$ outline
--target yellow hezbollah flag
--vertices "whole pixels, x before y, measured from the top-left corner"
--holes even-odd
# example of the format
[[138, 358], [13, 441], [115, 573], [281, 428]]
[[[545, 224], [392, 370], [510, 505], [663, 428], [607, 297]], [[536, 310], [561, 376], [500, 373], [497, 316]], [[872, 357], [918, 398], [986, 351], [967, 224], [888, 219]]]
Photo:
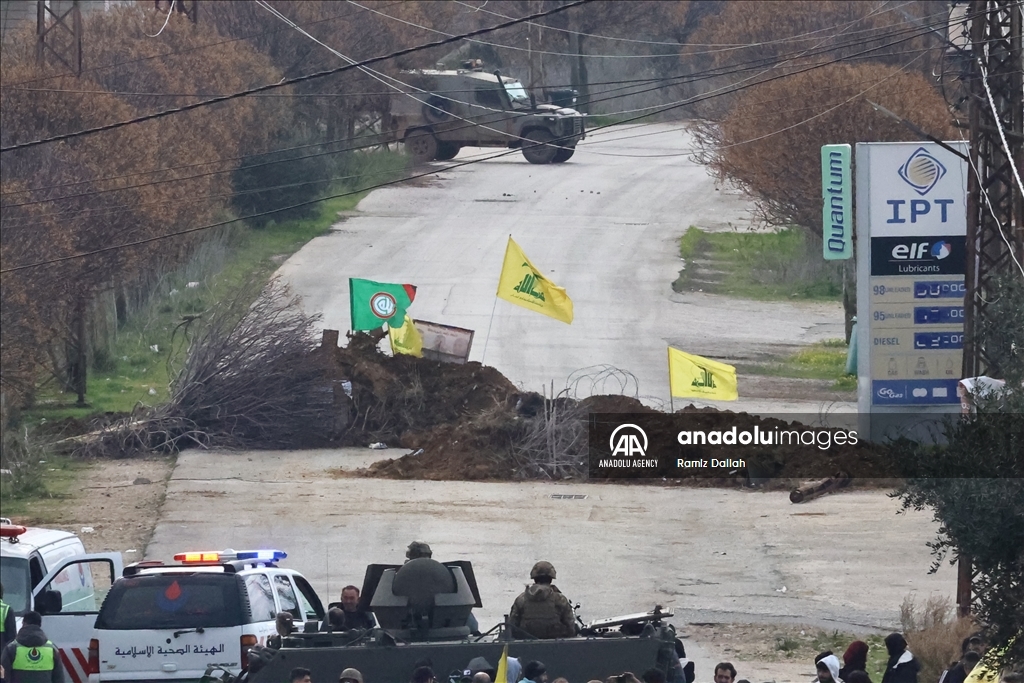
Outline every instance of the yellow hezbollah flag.
[[507, 683], [506, 680], [508, 676], [507, 670], [508, 646], [507, 643], [504, 647], [502, 654], [498, 662], [494, 681], [497, 683]]
[[[966, 678], [965, 683], [996, 683], [1000, 677], [1000, 667], [996, 662], [996, 658], [991, 651], [988, 656], [983, 658], [971, 671]], [[1003, 655], [1010, 646], [1017, 640], [1015, 636], [1005, 647], [1000, 649], [998, 655]]]
[[967, 677], [964, 683], [996, 683], [1000, 675], [998, 669], [994, 670], [984, 661], [977, 663]]
[[693, 397], [717, 400], [737, 400], [738, 396], [736, 372], [733, 366], [668, 347], [668, 357], [671, 395], [675, 397]]
[[516, 243], [509, 237], [502, 270], [497, 291], [498, 297], [515, 304], [544, 314], [571, 325], [573, 318], [573, 304], [563, 288], [559, 287], [547, 279], [536, 269]]
[[405, 354], [419, 357], [423, 356], [422, 350], [423, 344], [422, 338], [409, 315], [406, 313], [403, 326], [396, 328], [389, 326], [388, 331], [393, 354]]

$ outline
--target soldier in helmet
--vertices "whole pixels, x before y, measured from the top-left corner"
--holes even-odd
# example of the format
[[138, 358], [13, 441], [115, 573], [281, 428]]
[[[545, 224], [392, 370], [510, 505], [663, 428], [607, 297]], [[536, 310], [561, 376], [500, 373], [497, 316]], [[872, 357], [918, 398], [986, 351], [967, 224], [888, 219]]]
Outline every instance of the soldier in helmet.
[[510, 611], [510, 621], [513, 627], [513, 636], [522, 631], [538, 638], [545, 639], [575, 636], [576, 632], [574, 616], [570, 603], [552, 583], [557, 574], [551, 562], [539, 561], [533, 567], [530, 575], [535, 583], [528, 586], [524, 592], [517, 597]]
[[[409, 544], [406, 554], [406, 562], [418, 559], [432, 559], [432, 551], [428, 543], [419, 541], [414, 541]], [[469, 628], [472, 635], [476, 636], [480, 636], [478, 621], [474, 614], [470, 612], [467, 622]]]
[[406, 556], [407, 560], [410, 560], [424, 558], [432, 558], [432, 552], [430, 547], [426, 542], [414, 541], [408, 545]]

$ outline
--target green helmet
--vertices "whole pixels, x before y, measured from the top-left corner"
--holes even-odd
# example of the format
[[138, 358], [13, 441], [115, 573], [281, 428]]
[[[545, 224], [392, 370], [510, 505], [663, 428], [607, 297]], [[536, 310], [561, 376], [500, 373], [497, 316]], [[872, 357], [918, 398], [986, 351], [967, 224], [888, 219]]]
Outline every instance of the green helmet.
[[432, 558], [432, 552], [430, 547], [426, 542], [415, 541], [410, 543], [407, 550], [406, 557], [408, 560], [423, 558]]
[[545, 576], [555, 580], [556, 576], [556, 571], [552, 564], [546, 561], [538, 561], [533, 567], [530, 574], [530, 578], [535, 580], [539, 577]]

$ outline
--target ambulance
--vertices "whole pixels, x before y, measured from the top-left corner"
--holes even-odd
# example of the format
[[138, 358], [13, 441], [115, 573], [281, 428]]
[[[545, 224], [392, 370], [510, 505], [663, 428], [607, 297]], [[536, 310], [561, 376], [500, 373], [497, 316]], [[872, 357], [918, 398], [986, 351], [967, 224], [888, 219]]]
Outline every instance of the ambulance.
[[210, 666], [238, 675], [247, 669], [249, 648], [267, 644], [267, 639], [276, 633], [276, 615], [287, 611], [299, 627], [318, 629], [325, 615], [323, 604], [307, 580], [298, 571], [278, 566], [287, 553], [277, 549], [229, 550], [176, 553], [173, 563], [145, 561], [129, 565], [111, 588], [95, 622], [96, 631], [89, 650], [94, 664], [93, 682], [144, 683], [199, 680]]
[[90, 674], [89, 649], [98, 612], [108, 589], [124, 569], [120, 553], [87, 553], [81, 540], [73, 534], [65, 531], [17, 525], [3, 517], [0, 521], [0, 581], [3, 585], [5, 602], [15, 614], [18, 628], [25, 611], [33, 610], [43, 615], [43, 630], [58, 648], [70, 683], [87, 683]]

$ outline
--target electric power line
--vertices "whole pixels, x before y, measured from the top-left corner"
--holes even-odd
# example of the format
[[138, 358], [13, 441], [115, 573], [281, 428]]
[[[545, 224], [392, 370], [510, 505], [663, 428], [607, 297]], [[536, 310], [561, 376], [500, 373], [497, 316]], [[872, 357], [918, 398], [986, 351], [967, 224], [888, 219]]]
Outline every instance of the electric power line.
[[[194, 47], [181, 49], [109, 64], [83, 69], [81, 73], [88, 73], [106, 70], [146, 61], [188, 53], [195, 52], [230, 43], [248, 40], [283, 31], [283, 27], [236, 38], [227, 39]], [[0, 90], [14, 86], [51, 80], [67, 78], [67, 74], [55, 74], [0, 85]], [[309, 22], [306, 26], [347, 18], [358, 13], [350, 12]], [[385, 4], [385, 8], [402, 4], [402, 0]], [[4, 4], [5, 10], [10, 3]]]
[[[783, 42], [788, 42], [825, 31], [837, 28], [832, 26], [778, 39], [753, 43], [724, 44], [701, 43], [681, 43], [677, 41], [655, 41], [609, 36], [578, 31], [531, 22], [526, 22], [531, 26], [543, 29], [574, 35], [611, 41], [647, 45], [681, 47], [699, 47], [722, 48], [722, 50], [712, 50], [701, 52], [687, 52], [688, 55], [710, 54], [715, 52], [771, 45]], [[504, 18], [509, 16], [493, 11], [484, 9], [483, 6], [475, 7], [461, 0], [451, 0], [456, 3], [477, 11]], [[903, 7], [913, 4], [912, 0], [908, 1], [884, 11], [901, 11]], [[859, 22], [871, 17], [877, 12], [882, 13], [880, 8], [862, 17], [854, 20], [850, 24]], [[881, 5], [889, 4], [888, 0]]]
[[[181, 200], [177, 198], [148, 202], [137, 202], [82, 209], [70, 212], [59, 210], [33, 214], [20, 219], [8, 218], [4, 223], [9, 228], [34, 223], [45, 217], [79, 217], [87, 214], [91, 217], [103, 216], [107, 217], [144, 207], [176, 204]], [[372, 173], [338, 176], [294, 183], [266, 186], [239, 191], [189, 196], [189, 201], [211, 201], [216, 199], [290, 188], [390, 175], [394, 171], [387, 170]], [[865, 81], [872, 84], [848, 99], [798, 122], [756, 137], [721, 146], [716, 149], [726, 149], [759, 141], [806, 124], [850, 103], [887, 80], [897, 75], [923, 56], [923, 52], [906, 64], [899, 70], [879, 80]], [[631, 154], [599, 151], [589, 146], [576, 150], [591, 155], [633, 158], [659, 158], [689, 156], [697, 149], [658, 154]], [[97, 195], [103, 192], [129, 190], [170, 181], [154, 182], [114, 189], [17, 204], [6, 204], [8, 208]], [[259, 166], [281, 163], [346, 152], [362, 148], [378, 147], [381, 143], [371, 143], [360, 147], [326, 152], [284, 160], [273, 161], [251, 166], [245, 166], [245, 170]], [[633, 135], [619, 136], [607, 141], [614, 143], [654, 135], [661, 135], [680, 130], [680, 128]], [[173, 183], [204, 176], [235, 171], [231, 169], [227, 171], [220, 171], [174, 179]], [[790, 113], [812, 109], [806, 106], [790, 109], [778, 110], [778, 113]], [[636, 127], [644, 127], [653, 124], [644, 122]], [[615, 132], [622, 131], [622, 126], [615, 126]], [[603, 134], [600, 130], [593, 135]]]
[[[251, 218], [258, 218], [370, 190], [393, 185], [437, 173], [436, 168], [410, 177], [388, 181], [360, 190], [348, 191], [242, 217], [238, 217], [210, 224], [150, 237], [132, 242], [104, 247], [90, 251], [2, 269], [0, 273], [8, 273], [67, 261], [138, 246], [154, 242], [212, 229]], [[728, 91], [694, 97], [686, 101], [668, 105], [655, 112], [639, 115], [621, 123], [640, 119], [708, 99], [813, 70], [843, 61], [837, 58], [808, 66], [790, 73], [779, 74], [763, 80], [736, 86]], [[453, 163], [446, 166], [444, 171], [518, 153], [519, 149], [513, 149], [482, 158]], [[917, 36], [911, 36], [880, 47], [888, 47], [912, 39]], [[863, 53], [868, 53], [882, 48], [867, 48]], [[606, 128], [613, 124], [609, 124], [598, 128]]]
[[494, 26], [480, 29], [444, 39], [399, 50], [382, 56], [374, 57], [352, 64], [289, 79], [284, 79], [274, 84], [267, 84], [235, 93], [175, 108], [133, 118], [128, 120], [9, 146], [0, 149], [0, 153], [30, 148], [43, 144], [76, 138], [86, 135], [117, 129], [122, 127], [208, 106], [250, 95], [328, 76], [424, 50], [449, 44], [477, 35], [481, 35], [506, 28], [536, 18], [553, 15], [574, 7], [583, 5], [594, 0], [574, 0], [568, 4]]
[[[721, 49], [704, 51], [687, 52], [687, 55], [701, 55], [747, 48], [755, 48], [782, 42], [794, 42], [798, 38], [857, 24], [878, 13], [882, 13], [880, 9], [874, 10], [863, 17], [859, 17], [840, 26], [833, 26], [782, 39], [741, 45], [721, 45]], [[442, 35], [452, 35], [446, 32], [387, 14], [379, 10], [362, 5], [354, 0], [345, 0], [350, 4], [391, 20], [423, 30]], [[575, 58], [581, 55], [574, 53], [565, 53], [539, 50], [478, 40], [469, 40], [469, 42], [520, 52], [531, 52], [535, 54]], [[664, 54], [640, 55], [592, 54], [583, 54], [588, 58], [615, 59], [655, 59], [673, 56]], [[860, 31], [859, 33], [877, 31], [877, 27]], [[689, 44], [671, 43], [677, 47], [687, 47]], [[566, 32], [579, 35], [589, 35], [579, 32], [566, 30]], [[564, 30], [545, 26], [541, 27], [553, 30]], [[499, 16], [506, 16], [495, 12], [487, 12]], [[903, 23], [914, 23], [907, 21]]]
[[[655, 87], [624, 94], [623, 96], [640, 94], [665, 87], [683, 84], [678, 82], [665, 82], [668, 81], [680, 81], [685, 79], [685, 82], [695, 82], [699, 80], [727, 75], [733, 75], [743, 70], [749, 70], [763, 66], [769, 62], [763, 58], [756, 60], [752, 60], [751, 64], [743, 69], [737, 69], [733, 66], [727, 67], [718, 67], [702, 72], [692, 73], [666, 79], [649, 79], [652, 80], [658, 80], [659, 84]], [[193, 167], [213, 164], [219, 161], [211, 161], [209, 162], [202, 162], [164, 169], [157, 169], [150, 171], [141, 172], [110, 177], [102, 179], [97, 179], [82, 181], [60, 185], [63, 187], [106, 180], [118, 179], [138, 175], [154, 173], [160, 173], [183, 168]], [[234, 169], [226, 169], [228, 170], [214, 172], [181, 178], [176, 178], [173, 180], [181, 180], [219, 173], [229, 172]], [[67, 198], [83, 196], [90, 193], [84, 193], [76, 195], [69, 195], [53, 198], [52, 201], [57, 201]], [[308, 145], [302, 145], [290, 148], [286, 148], [277, 151], [287, 151], [304, 147], [315, 146], [320, 143], [313, 143]], [[99, 193], [124, 189], [129, 189], [136, 186], [130, 186], [127, 188], [111, 188], [108, 190], [101, 190], [95, 192]], [[7, 191], [4, 195], [28, 192], [34, 190], [22, 190]], [[639, 110], [628, 110], [623, 112], [614, 112], [605, 115], [615, 115], [623, 113], [632, 113]], [[829, 47], [821, 52], [826, 52], [846, 46], [842, 45]], [[623, 90], [633, 86], [629, 85], [622, 88], [614, 89], [605, 92], [613, 92], [616, 90]], [[33, 202], [27, 202], [20, 204], [14, 206], [36, 203], [49, 200], [40, 200]], [[601, 98], [599, 99], [593, 99], [592, 102], [598, 102], [613, 98]], [[230, 161], [242, 159], [246, 157], [235, 157], [237, 158], [222, 160], [223, 161]], [[651, 82], [647, 79], [641, 79], [636, 83]], [[52, 187], [34, 188], [35, 189], [52, 189]], [[726, 68], [733, 69], [731, 72], [725, 71]], [[806, 50], [802, 53], [806, 56], [808, 51]], [[377, 146], [375, 143], [366, 146]], [[311, 155], [312, 156], [319, 156], [319, 154]], [[276, 161], [266, 163], [277, 163]], [[836, 37], [836, 33], [834, 35], [830, 37]]]
[[[12, 205], [13, 206], [21, 206], [27, 204], [42, 203], [48, 201], [57, 201], [73, 197], [88, 196], [108, 191], [115, 191], [134, 188], [166, 181], [155, 181], [152, 183], [144, 183], [139, 185], [126, 187], [127, 188], [113, 188], [109, 190], [104, 190], [91, 193], [83, 193], [79, 195], [72, 195], [63, 197], [55, 198], [51, 200], [40, 200], [33, 202], [27, 202], [22, 204]], [[106, 214], [117, 213], [117, 207], [98, 207], [94, 209], [85, 209], [72, 215], [78, 215], [82, 213], [99, 212]], [[306, 185], [318, 182], [328, 182], [326, 181], [307, 181], [309, 182], [288, 185], [284, 186], [276, 186], [265, 188], [266, 190], [273, 189], [279, 189], [283, 187], [293, 187], [299, 185]], [[347, 150], [338, 150], [309, 155], [310, 156], [320, 156], [324, 154], [329, 154], [338, 153]], [[217, 174], [219, 173], [228, 172], [234, 169], [230, 169], [227, 171], [221, 171], [211, 172], [192, 177], [198, 177]], [[316, 41], [324, 47], [331, 50], [336, 54], [344, 59], [349, 59], [319, 41]], [[642, 111], [656, 107], [649, 107], [638, 110], [633, 110], [620, 113], [632, 113], [635, 111]], [[225, 196], [223, 193], [219, 195], [205, 195], [209, 198], [213, 198]], [[480, 125], [467, 120], [461, 119], [471, 126]], [[265, 165], [275, 163], [280, 163], [280, 161], [270, 161], [259, 165]], [[60, 215], [64, 212], [54, 212], [45, 215]], [[337, 180], [348, 179], [348, 177], [344, 177], [340, 178], [335, 178], [330, 180]], [[588, 150], [595, 154], [601, 155], [604, 153]], [[191, 177], [174, 179], [177, 181], [188, 179]], [[366, 146], [377, 146], [377, 143], [372, 143]], [[918, 51], [921, 53], [918, 58], [923, 55], [925, 51]], [[168, 203], [166, 202], [155, 202], [157, 204]], [[391, 79], [397, 82], [402, 83], [396, 79]], [[286, 18], [282, 18], [286, 21], [291, 21]], [[298, 159], [306, 158], [308, 157], [298, 157]], [[152, 203], [145, 203], [148, 205], [155, 204], [151, 202]], [[378, 78], [381, 82], [385, 82], [382, 79]], [[271, 11], [277, 11], [270, 8]], [[651, 155], [642, 155], [646, 157]], [[372, 72], [375, 74], [380, 72]], [[614, 155], [617, 156], [624, 156], [622, 155]], [[807, 50], [803, 52], [806, 54]], [[827, 112], [818, 115], [819, 116]], [[817, 118], [817, 116], [812, 118]]]
[[[125, 191], [167, 182], [178, 182], [227, 173], [235, 172], [235, 167], [223, 170], [206, 172], [192, 175], [153, 181], [124, 186], [30, 201], [13, 204], [7, 203], [8, 208], [61, 201], [98, 195], [113, 192]], [[301, 156], [270, 160], [249, 165], [245, 167], [247, 169], [343, 153], [377, 147], [389, 140], [377, 140], [358, 145], [335, 150], [329, 150]], [[82, 213], [101, 212], [107, 214], [113, 207], [99, 207], [92, 209], [84, 209], [71, 215], [78, 215]], [[618, 112], [612, 112], [606, 115], [612, 116], [655, 108], [664, 105], [654, 105], [636, 110], [629, 110]], [[277, 150], [273, 154], [312, 146], [320, 146], [321, 142]], [[452, 130], [465, 129], [482, 125], [464, 119], [464, 124]], [[268, 190], [307, 184], [320, 181], [307, 181], [309, 182], [282, 186], [273, 186], [260, 189]], [[619, 96], [604, 98], [598, 98], [592, 101], [596, 103], [606, 100], [617, 99]], [[324, 145], [352, 141], [348, 137]], [[914, 61], [922, 56], [925, 51], [921, 50], [914, 50], [909, 53], [917, 53], [918, 57]], [[63, 212], [57, 211], [42, 215], [68, 215]], [[194, 165], [208, 165], [219, 162], [202, 162]], [[204, 195], [204, 197], [221, 197], [225, 194]], [[334, 180], [346, 180], [348, 176], [331, 179]], [[646, 90], [628, 94], [639, 94], [656, 88]], [[592, 150], [586, 150], [590, 153], [603, 154]], [[243, 156], [231, 160], [236, 160], [248, 158]], [[25, 190], [17, 190], [13, 192], [25, 192]], [[145, 203], [141, 205], [149, 205], [153, 203]], [[130, 206], [139, 206], [138, 203]], [[160, 204], [169, 202], [156, 202]], [[852, 85], [848, 83], [843, 86]], [[638, 124], [643, 126], [648, 124]], [[203, 197], [193, 197], [195, 199]]]

